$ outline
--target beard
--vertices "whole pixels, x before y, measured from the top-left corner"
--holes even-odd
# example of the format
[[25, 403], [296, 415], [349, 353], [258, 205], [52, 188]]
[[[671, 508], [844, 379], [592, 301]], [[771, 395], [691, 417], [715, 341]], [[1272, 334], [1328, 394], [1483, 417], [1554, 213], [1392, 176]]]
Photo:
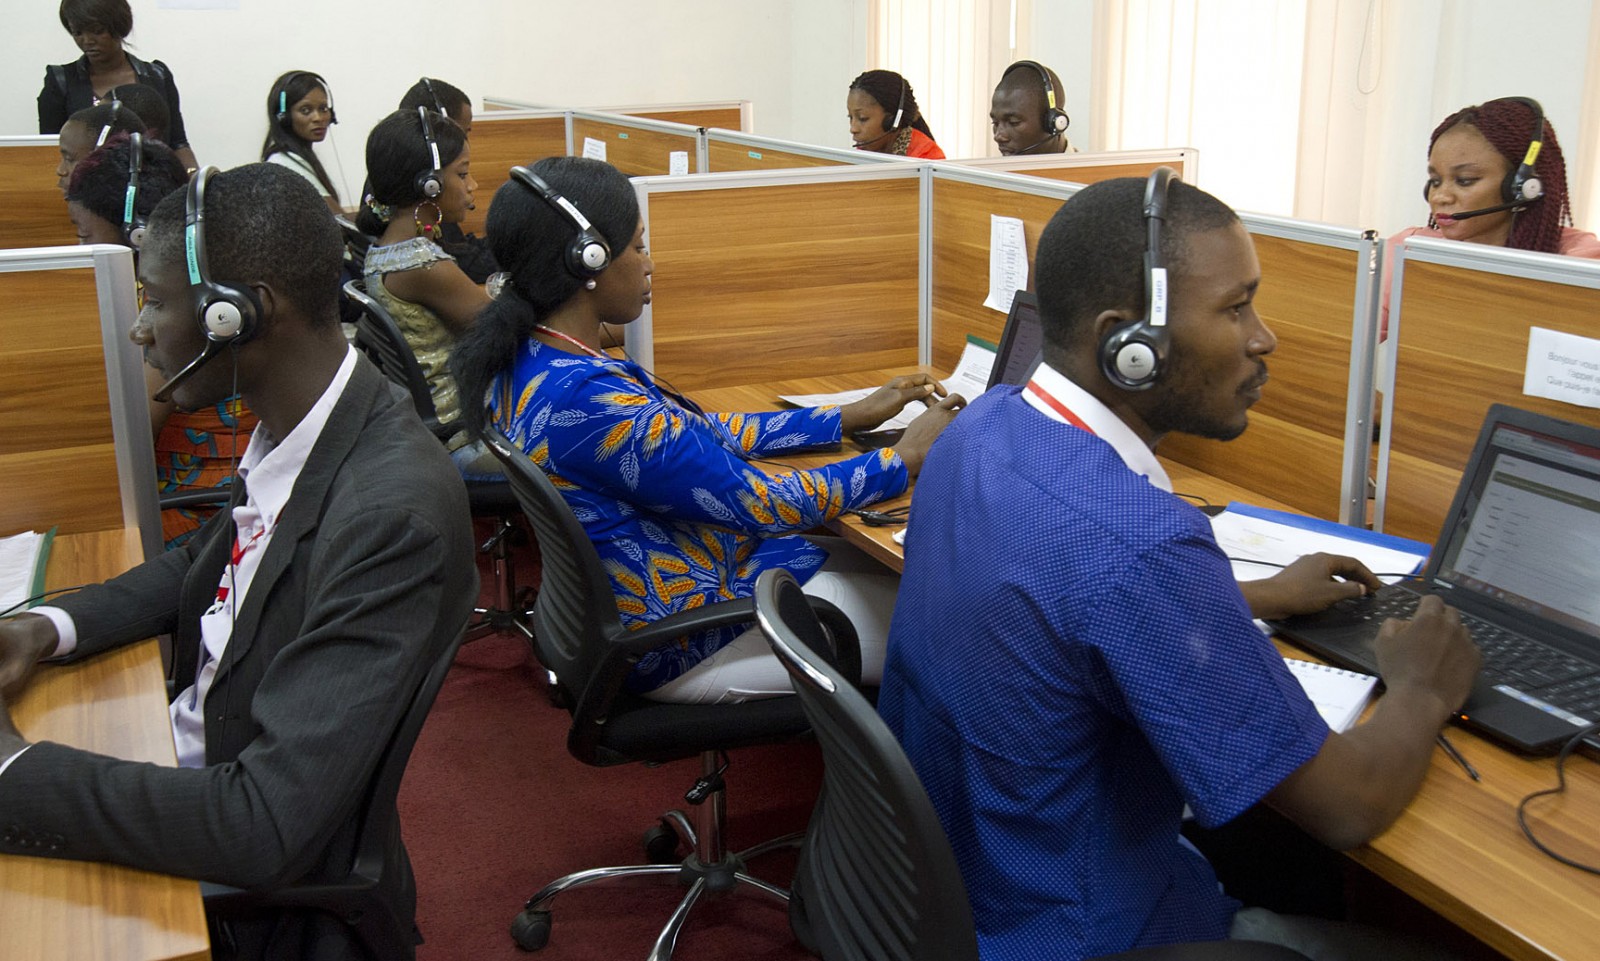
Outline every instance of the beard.
[[[1230, 390], [1197, 373], [1192, 364], [1176, 352], [1168, 356], [1169, 363], [1156, 388], [1155, 405], [1145, 418], [1149, 426], [1161, 434], [1177, 432], [1214, 440], [1229, 441], [1241, 435], [1248, 425], [1248, 404], [1241, 394], [1264, 383], [1267, 373], [1266, 363], [1258, 360], [1256, 373]], [[1225, 400], [1219, 393], [1227, 389]]]

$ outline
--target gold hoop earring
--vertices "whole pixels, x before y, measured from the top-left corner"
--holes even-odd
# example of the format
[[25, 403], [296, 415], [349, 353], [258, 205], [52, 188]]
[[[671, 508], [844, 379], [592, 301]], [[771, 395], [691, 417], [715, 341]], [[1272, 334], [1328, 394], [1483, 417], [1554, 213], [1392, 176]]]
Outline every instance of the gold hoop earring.
[[[431, 200], [424, 200], [415, 205], [413, 218], [419, 235], [432, 239], [432, 234], [437, 231], [442, 220], [442, 211], [436, 203]], [[424, 222], [420, 214], [423, 206], [432, 207], [434, 216], [432, 222]]]

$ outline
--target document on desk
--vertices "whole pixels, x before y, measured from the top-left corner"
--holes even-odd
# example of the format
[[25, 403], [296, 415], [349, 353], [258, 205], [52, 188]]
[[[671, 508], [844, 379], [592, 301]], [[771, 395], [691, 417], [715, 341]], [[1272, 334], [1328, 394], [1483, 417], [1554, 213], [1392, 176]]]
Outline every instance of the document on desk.
[[0, 539], [0, 613], [7, 612], [44, 590], [44, 575], [55, 528], [43, 533], [28, 531]]
[[1242, 582], [1270, 577], [1284, 566], [1309, 553], [1324, 552], [1353, 556], [1391, 583], [1420, 570], [1431, 548], [1422, 542], [1295, 514], [1231, 502], [1225, 510], [1211, 518], [1214, 534], [1221, 549], [1232, 561], [1235, 578]]
[[[986, 341], [970, 335], [955, 371], [941, 382], [950, 393], [957, 393], [970, 402], [983, 392], [995, 360], [995, 347]], [[778, 400], [801, 407], [848, 404], [865, 398], [879, 388], [874, 386], [827, 394], [780, 395]], [[903, 429], [928, 406], [919, 400], [906, 405], [898, 414], [883, 423], [877, 430]]]
[[1352, 727], [1373, 695], [1378, 678], [1374, 676], [1297, 658], [1284, 657], [1286, 665], [1299, 682], [1322, 717], [1333, 731], [1342, 733]]

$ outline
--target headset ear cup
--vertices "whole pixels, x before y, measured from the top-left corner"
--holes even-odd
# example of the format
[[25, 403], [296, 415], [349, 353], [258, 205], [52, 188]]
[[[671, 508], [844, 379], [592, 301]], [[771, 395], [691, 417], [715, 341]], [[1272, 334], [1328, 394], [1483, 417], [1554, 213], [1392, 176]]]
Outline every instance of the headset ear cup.
[[202, 297], [199, 314], [202, 329], [209, 340], [225, 343], [241, 343], [253, 336], [259, 314], [259, 307], [253, 294], [234, 287], [211, 284]]
[[1143, 318], [1137, 321], [1119, 326], [1111, 331], [1102, 342], [1100, 350], [1100, 362], [1103, 373], [1114, 385], [1126, 390], [1143, 390], [1153, 385], [1161, 374], [1166, 349], [1166, 334], [1164, 329], [1154, 328]]

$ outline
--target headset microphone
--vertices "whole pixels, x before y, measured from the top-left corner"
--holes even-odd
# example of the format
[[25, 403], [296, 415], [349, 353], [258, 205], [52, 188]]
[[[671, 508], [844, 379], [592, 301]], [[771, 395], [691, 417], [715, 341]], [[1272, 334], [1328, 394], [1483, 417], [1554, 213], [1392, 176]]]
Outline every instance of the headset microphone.
[[1543, 194], [1527, 199], [1521, 199], [1483, 208], [1439, 215], [1451, 220], [1458, 221], [1507, 210], [1522, 209], [1535, 202], [1543, 199]]
[[226, 347], [230, 341], [208, 339], [202, 352], [170, 379], [163, 384], [153, 396], [154, 401], [164, 403], [170, 401], [173, 392], [196, 373]]
[[1053, 132], [1042, 138], [1024, 147], [1014, 150], [1011, 155], [1018, 155], [1027, 154], [1034, 149], [1055, 139], [1061, 135]]
[[861, 142], [852, 142], [852, 148], [860, 150], [871, 150], [884, 143], [885, 143], [898, 134], [898, 130], [892, 129], [887, 132], [870, 140]]

